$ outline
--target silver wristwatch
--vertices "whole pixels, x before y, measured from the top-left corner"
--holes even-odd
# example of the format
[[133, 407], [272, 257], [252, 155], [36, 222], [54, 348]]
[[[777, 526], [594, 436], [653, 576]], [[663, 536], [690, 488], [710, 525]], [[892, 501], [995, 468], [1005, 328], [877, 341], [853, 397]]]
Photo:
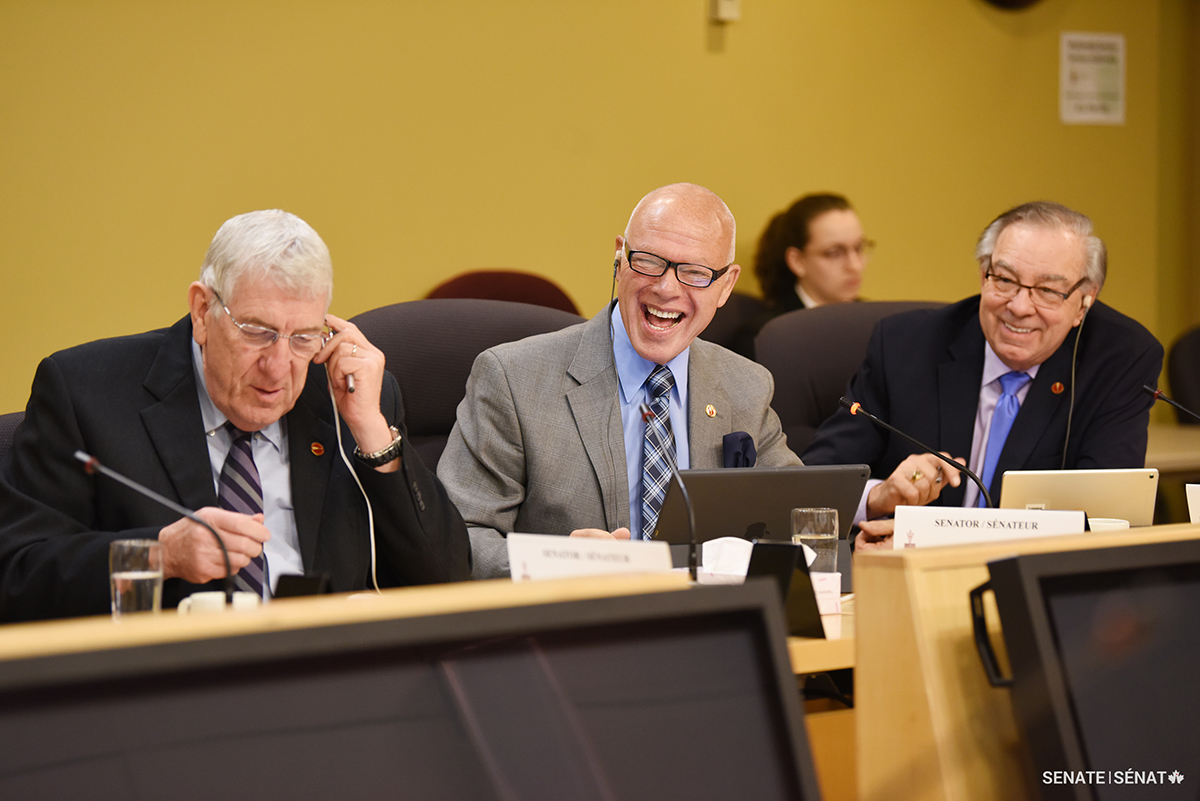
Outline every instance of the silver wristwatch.
[[401, 455], [401, 434], [395, 426], [388, 426], [393, 436], [393, 441], [380, 450], [370, 453], [363, 453], [360, 448], [356, 446], [354, 452], [355, 457], [367, 465], [373, 467], [379, 467], [392, 461]]

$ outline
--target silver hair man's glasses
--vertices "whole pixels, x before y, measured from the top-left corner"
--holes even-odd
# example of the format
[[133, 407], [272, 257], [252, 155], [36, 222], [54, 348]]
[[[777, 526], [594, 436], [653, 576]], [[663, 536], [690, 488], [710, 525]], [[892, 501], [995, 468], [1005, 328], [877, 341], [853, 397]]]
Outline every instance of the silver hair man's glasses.
[[631, 268], [637, 273], [652, 277], [660, 277], [669, 269], [674, 269], [678, 281], [685, 285], [698, 288], [706, 288], [728, 271], [729, 265], [718, 271], [702, 265], [687, 263], [672, 262], [650, 252], [633, 250], [626, 244], [625, 248], [626, 256]]
[[303, 333], [284, 335], [275, 330], [254, 324], [239, 322], [233, 315], [226, 304], [214, 290], [214, 295], [230, 320], [239, 330], [244, 341], [249, 345], [256, 348], [268, 348], [281, 338], [286, 339], [293, 353], [304, 358], [313, 358], [327, 342], [325, 333]]
[[1006, 299], [1011, 299], [1017, 296], [1022, 289], [1030, 289], [1030, 296], [1034, 305], [1044, 309], [1056, 309], [1061, 307], [1069, 297], [1087, 281], [1086, 277], [1082, 278], [1067, 291], [1063, 292], [1047, 286], [1029, 285], [1022, 284], [1015, 280], [995, 273], [989, 270], [985, 277], [992, 292], [999, 297]]

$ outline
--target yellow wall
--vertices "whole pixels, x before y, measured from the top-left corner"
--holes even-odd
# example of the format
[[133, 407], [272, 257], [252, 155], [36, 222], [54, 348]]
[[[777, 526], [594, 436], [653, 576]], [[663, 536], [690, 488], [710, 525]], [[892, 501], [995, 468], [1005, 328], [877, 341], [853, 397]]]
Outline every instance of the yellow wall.
[[[705, 23], [706, 0], [325, 1], [0, 0], [0, 236], [7, 322], [0, 363], [0, 411], [22, 408], [37, 360], [53, 350], [86, 340], [166, 325], [184, 313], [184, 293], [218, 224], [234, 213], [278, 206], [302, 215], [320, 231], [333, 251], [337, 280], [333, 312], [343, 316], [422, 295], [440, 280], [474, 266], [514, 266], [553, 275], [589, 314], [608, 299], [613, 239], [640, 195], [676, 179], [701, 182], [725, 197], [740, 221], [739, 259], [748, 264], [758, 232], [772, 213], [806, 191], [832, 189], [850, 196], [879, 247], [863, 292], [869, 297], [954, 299], [976, 291], [970, 252], [979, 229], [996, 213], [1025, 199], [1052, 198], [1092, 214], [1111, 249], [1112, 274], [1103, 298], [1170, 340], [1187, 311], [1164, 309], [1194, 264], [1157, 265], [1163, 249], [1181, 257], [1186, 188], [1166, 181], [1183, 163], [1182, 113], [1163, 115], [1163, 89], [1172, 104], [1184, 95], [1184, 51], [1174, 31], [1194, 0], [1045, 0], [1026, 12], [1000, 12], [977, 0], [743, 0], [743, 20], [722, 28]], [[1123, 33], [1128, 51], [1126, 126], [1062, 126], [1057, 117], [1058, 35], [1067, 30]]]

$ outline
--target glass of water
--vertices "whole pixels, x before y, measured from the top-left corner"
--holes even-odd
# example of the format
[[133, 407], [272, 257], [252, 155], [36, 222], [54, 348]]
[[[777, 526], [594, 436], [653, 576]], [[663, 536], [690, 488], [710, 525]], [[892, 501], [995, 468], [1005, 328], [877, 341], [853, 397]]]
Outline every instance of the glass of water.
[[161, 544], [155, 540], [135, 539], [113, 541], [110, 545], [110, 583], [113, 617], [118, 618], [123, 615], [136, 612], [160, 612], [163, 580]]
[[837, 573], [838, 513], [836, 508], [794, 508], [791, 513], [792, 542], [810, 547], [816, 554], [816, 558], [809, 567], [809, 572]]

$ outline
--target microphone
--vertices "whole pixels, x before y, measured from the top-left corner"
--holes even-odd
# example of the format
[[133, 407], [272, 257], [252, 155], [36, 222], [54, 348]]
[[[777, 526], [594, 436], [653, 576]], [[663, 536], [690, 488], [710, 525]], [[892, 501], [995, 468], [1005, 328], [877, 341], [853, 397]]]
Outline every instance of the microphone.
[[861, 414], [879, 426], [905, 439], [930, 454], [945, 462], [955, 469], [968, 475], [978, 487], [989, 508], [996, 508], [988, 492], [980, 478], [966, 466], [950, 459], [937, 451], [864, 410], [859, 402], [853, 402], [842, 396], [839, 400], [839, 404], [849, 410], [852, 415]]
[[[688, 569], [692, 581], [696, 582], [698, 565], [694, 515], [694, 509], [688, 492], [677, 467], [675, 459], [669, 459], [669, 463], [673, 476], [678, 483], [687, 512], [689, 534], [688, 545]], [[644, 423], [655, 417], [654, 413], [645, 402], [638, 405]], [[666, 453], [666, 445], [655, 429], [654, 435], [658, 441], [659, 447]]]
[[1159, 389], [1153, 388], [1147, 385], [1143, 385], [1143, 390], [1150, 394], [1156, 401], [1161, 399], [1177, 409], [1182, 411], [1194, 418], [1200, 421], [1200, 416], [1194, 412], [1168, 397]]
[[212, 533], [223, 555], [226, 569], [224, 588], [227, 603], [231, 605], [234, 583], [228, 553], [224, 543], [213, 527], [192, 511], [133, 480], [101, 464], [97, 458], [80, 450], [75, 450], [74, 457], [83, 463], [87, 474], [100, 473], [128, 487], [171, 510], [201, 525]]

